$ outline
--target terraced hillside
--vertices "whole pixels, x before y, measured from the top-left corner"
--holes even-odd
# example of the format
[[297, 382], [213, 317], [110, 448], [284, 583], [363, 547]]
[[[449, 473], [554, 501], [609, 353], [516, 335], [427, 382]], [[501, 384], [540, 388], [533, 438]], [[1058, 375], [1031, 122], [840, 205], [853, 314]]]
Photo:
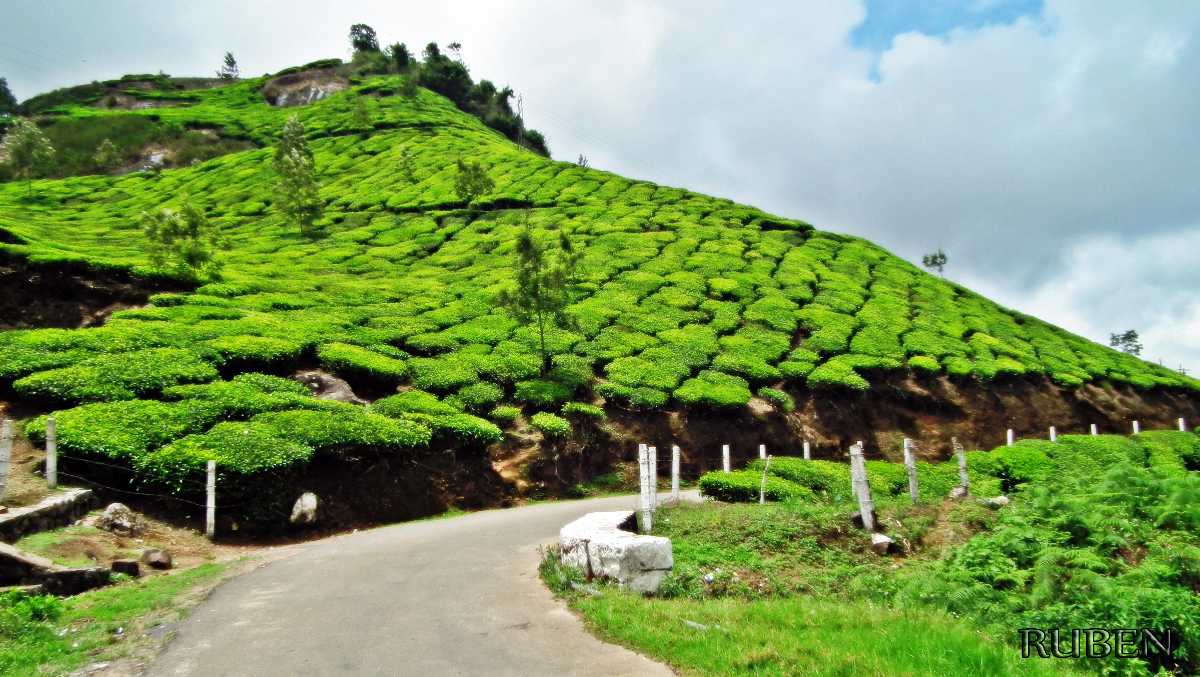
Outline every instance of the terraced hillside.
[[[218, 459], [230, 485], [243, 481], [250, 496], [289, 472], [300, 478], [349, 462], [393, 462], [431, 498], [395, 510], [424, 512], [440, 500], [496, 501], [505, 491], [487, 461], [517, 455], [528, 460], [531, 481], [566, 487], [603, 468], [635, 439], [685, 440], [693, 469], [709, 463], [698, 451], [723, 441], [764, 441], [792, 449], [802, 435], [816, 441], [818, 454], [834, 455], [847, 439], [867, 439], [869, 452], [888, 452], [900, 432], [926, 440], [930, 454], [952, 433], [974, 444], [991, 443], [1005, 426], [1031, 432], [1049, 424], [1124, 429], [1127, 417], [1162, 423], [1200, 413], [1200, 382], [1004, 308], [854, 237], [828, 233], [733, 202], [544, 158], [515, 145], [430, 90], [405, 98], [398, 76], [352, 79], [350, 88], [303, 107], [277, 109], [263, 99], [264, 78], [187, 91], [129, 90], [135, 100], [170, 100], [171, 106], [117, 110], [67, 102], [43, 112], [56, 124], [101, 124], [115, 116], [137, 116], [256, 147], [172, 170], [0, 184], [0, 265], [19, 272], [4, 279], [0, 307], [52, 302], [53, 284], [122, 289], [102, 298], [127, 306], [88, 328], [23, 328], [0, 333], [0, 381], [9, 400], [58, 414], [60, 444], [71, 453], [135, 468], [144, 482], [186, 493], [207, 458]], [[494, 301], [511, 282], [516, 235], [528, 223], [546, 240], [566, 229], [584, 253], [571, 307], [575, 328], [550, 332], [554, 371], [541, 377], [536, 337]], [[193, 287], [152, 267], [139, 223], [140, 213], [186, 197], [202, 208], [230, 239], [222, 278]], [[323, 238], [302, 237], [273, 208], [272, 142], [293, 113], [304, 123], [314, 153], [325, 209]], [[281, 376], [316, 365], [347, 379], [375, 404], [370, 408], [316, 399]], [[480, 161], [496, 188], [467, 205], [455, 194], [456, 160]], [[349, 476], [327, 480], [354, 495]], [[43, 425], [35, 419], [28, 431], [36, 440]], [[136, 290], [153, 293], [142, 308]]]

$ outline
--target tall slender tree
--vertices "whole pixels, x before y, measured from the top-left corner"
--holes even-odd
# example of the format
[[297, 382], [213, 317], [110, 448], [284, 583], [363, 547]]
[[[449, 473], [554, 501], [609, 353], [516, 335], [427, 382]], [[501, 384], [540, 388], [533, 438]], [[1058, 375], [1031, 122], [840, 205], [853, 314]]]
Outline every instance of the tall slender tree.
[[222, 67], [217, 72], [218, 77], [224, 80], [236, 80], [239, 76], [240, 72], [238, 64], [234, 56], [231, 52], [226, 52], [224, 56]]
[[548, 373], [552, 366], [552, 357], [547, 346], [547, 333], [554, 328], [570, 328], [575, 324], [565, 311], [570, 303], [577, 276], [577, 266], [580, 255], [566, 231], [560, 229], [556, 252], [552, 252], [553, 247], [538, 243], [526, 215], [526, 222], [516, 241], [513, 286], [500, 294], [499, 300], [521, 324], [534, 326], [537, 330], [542, 375]]
[[312, 235], [316, 233], [315, 221], [323, 214], [323, 203], [319, 195], [313, 154], [304, 135], [304, 127], [294, 114], [285, 123], [273, 160], [273, 166], [278, 175], [278, 192], [276, 203], [287, 220], [298, 227], [303, 235]]

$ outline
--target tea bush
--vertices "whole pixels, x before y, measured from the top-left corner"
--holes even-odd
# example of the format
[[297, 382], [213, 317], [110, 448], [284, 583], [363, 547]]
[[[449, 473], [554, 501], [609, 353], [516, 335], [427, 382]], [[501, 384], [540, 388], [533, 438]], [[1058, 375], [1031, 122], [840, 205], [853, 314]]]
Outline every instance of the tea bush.
[[[698, 484], [702, 495], [719, 500], [733, 502], [758, 501], [762, 475], [761, 471], [746, 470], [729, 472], [717, 471], [706, 473], [700, 477]], [[813, 494], [807, 488], [776, 476], [768, 475], [765, 490], [766, 499], [773, 501], [781, 501], [811, 498]]]

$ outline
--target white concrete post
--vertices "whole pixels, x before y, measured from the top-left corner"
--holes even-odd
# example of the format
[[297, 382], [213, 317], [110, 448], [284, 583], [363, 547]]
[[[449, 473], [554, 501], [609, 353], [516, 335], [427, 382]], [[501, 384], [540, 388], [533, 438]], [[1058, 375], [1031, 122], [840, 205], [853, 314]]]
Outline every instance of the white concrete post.
[[652, 527], [652, 512], [650, 508], [650, 502], [649, 479], [650, 475], [649, 464], [649, 447], [644, 444], [639, 444], [639, 510], [641, 514], [641, 529], [643, 533], [649, 533]]
[[731, 472], [730, 449], [728, 444], [722, 445], [722, 468], [724, 472]]
[[658, 474], [657, 459], [657, 451], [655, 446], [649, 446], [648, 451], [649, 487], [650, 508], [653, 512], [658, 506], [657, 495]]
[[673, 503], [678, 503], [680, 499], [680, 483], [681, 453], [678, 445], [672, 445], [671, 474], [671, 499]]
[[870, 489], [861, 443], [857, 443], [850, 448], [852, 482], [859, 505], [860, 515], [865, 529], [870, 532], [874, 532], [874, 508], [870, 493]]
[[767, 456], [765, 459], [764, 466], [760, 483], [760, 492], [759, 501], [760, 505], [764, 505], [766, 501], [765, 496], [765, 491], [771, 456]]
[[913, 504], [919, 503], [919, 491], [917, 471], [915, 463], [915, 457], [912, 450], [911, 441], [907, 438], [903, 438], [903, 454], [904, 464], [907, 472], [910, 497]]
[[767, 457], [766, 447], [765, 444], [759, 444], [759, 459], [766, 459]]
[[806, 438], [803, 442], [803, 456], [804, 460], [811, 460], [811, 452], [810, 443]]
[[1009, 428], [1006, 434], [1006, 446], [1011, 447], [1014, 445], [1015, 437], [1013, 429]]
[[1180, 417], [1177, 422], [1179, 431], [1184, 432], [1187, 430], [1186, 426], [1186, 422], [1184, 417]]
[[1097, 426], [1095, 423], [1091, 423], [1093, 424], [1090, 424], [1090, 435], [1094, 436], [1098, 435], [1098, 431]]
[[1057, 432], [1055, 426], [1050, 426], [1049, 431], [1049, 439], [1051, 442], [1055, 442], [1057, 438]]
[[210, 459], [207, 463], [206, 502], [206, 519], [205, 534], [210, 540], [214, 537], [215, 531], [216, 489], [216, 462]]
[[1138, 420], [1132, 420], [1132, 431], [1135, 435], [1140, 433], [1140, 426]]
[[12, 422], [8, 419], [4, 419], [0, 421], [0, 501], [3, 500], [7, 486], [9, 474], [13, 442], [13, 435]]
[[957, 439], [952, 437], [952, 443], [958, 462], [959, 467], [960, 485], [963, 489], [963, 495], [969, 495], [970, 484], [965, 451], [961, 444], [958, 443]]
[[58, 466], [56, 423], [54, 417], [48, 417], [46, 421], [45, 440], [45, 450], [46, 454], [45, 467], [45, 479], [49, 488], [54, 490], [58, 485], [58, 479], [57, 464]]

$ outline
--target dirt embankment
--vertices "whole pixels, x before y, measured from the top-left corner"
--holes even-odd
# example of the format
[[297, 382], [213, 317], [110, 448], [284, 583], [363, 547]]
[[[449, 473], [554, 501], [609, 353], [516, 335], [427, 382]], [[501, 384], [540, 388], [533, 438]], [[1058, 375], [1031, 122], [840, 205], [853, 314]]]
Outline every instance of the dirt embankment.
[[[916, 440], [919, 456], [929, 460], [949, 459], [954, 437], [968, 449], [990, 449], [1004, 444], [1007, 429], [1012, 428], [1018, 438], [1047, 438], [1050, 425], [1060, 434], [1085, 434], [1093, 422], [1101, 433], [1130, 434], [1133, 420], [1138, 420], [1142, 430], [1176, 428], [1179, 416], [1194, 425], [1200, 421], [1200, 394], [1168, 389], [1140, 390], [1127, 385], [1091, 384], [1075, 389], [1061, 388], [1043, 376], [990, 382], [896, 375], [876, 378], [874, 388], [864, 393], [836, 393], [791, 389], [797, 409], [786, 416], [762, 404], [730, 413], [679, 410], [648, 413], [609, 409], [608, 433], [588, 433], [586, 442], [577, 439], [553, 446], [541, 441], [543, 449], [528, 465], [530, 488], [556, 492], [608, 470], [618, 461], [635, 461], [638, 442], [657, 446], [663, 474], [672, 443], [681, 446], [682, 473], [689, 478], [721, 466], [721, 444], [730, 444], [734, 468], [758, 456], [758, 445], [765, 444], [770, 454], [800, 456], [804, 439], [811, 441], [813, 458], [843, 460], [850, 444], [862, 440], [869, 457], [901, 461], [901, 438]], [[503, 459], [527, 452], [522, 445], [509, 444], [498, 453]]]
[[[103, 323], [113, 311], [144, 305], [150, 295], [163, 291], [182, 291], [185, 287], [179, 283], [147, 281], [135, 278], [123, 271], [90, 269], [80, 266], [32, 264], [22, 258], [0, 251], [0, 331], [16, 329], [49, 327], [70, 328], [95, 326]], [[0, 240], [8, 235], [0, 230]]]

